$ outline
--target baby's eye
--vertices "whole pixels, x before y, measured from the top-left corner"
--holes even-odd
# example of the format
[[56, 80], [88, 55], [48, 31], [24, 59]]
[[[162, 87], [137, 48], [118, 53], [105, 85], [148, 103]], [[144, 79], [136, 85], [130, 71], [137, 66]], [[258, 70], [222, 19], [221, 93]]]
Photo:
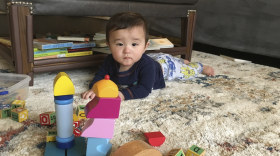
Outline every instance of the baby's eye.
[[116, 44], [119, 46], [123, 46], [123, 44], [121, 43]]
[[132, 46], [137, 46], [138, 44], [137, 43], [133, 43]]

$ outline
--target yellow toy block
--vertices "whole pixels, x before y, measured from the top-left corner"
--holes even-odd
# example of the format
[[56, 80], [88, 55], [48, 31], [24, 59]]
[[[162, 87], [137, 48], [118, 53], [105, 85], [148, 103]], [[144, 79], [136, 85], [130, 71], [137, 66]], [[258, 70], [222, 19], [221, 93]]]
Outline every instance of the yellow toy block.
[[46, 142], [51, 142], [49, 141], [53, 142], [57, 140], [56, 139], [57, 131], [51, 130], [52, 131], [47, 131]]
[[23, 108], [16, 108], [11, 110], [11, 114], [12, 120], [19, 122], [21, 122], [27, 120], [28, 116], [28, 110]]
[[55, 78], [53, 84], [54, 92], [54, 96], [73, 95], [74, 95], [75, 91], [74, 86], [69, 76], [64, 72], [60, 72]]
[[104, 77], [106, 78], [95, 83], [92, 89], [93, 89], [93, 91], [96, 95], [97, 96], [103, 98], [114, 98], [118, 97], [118, 93], [119, 91], [117, 86], [113, 81], [109, 80], [109, 75], [107, 75]]
[[78, 119], [85, 119], [86, 118], [84, 110], [85, 106], [86, 105], [78, 105], [78, 106], [76, 113], [77, 117], [78, 115]]
[[186, 156], [204, 156], [205, 154], [205, 150], [195, 145], [194, 145], [189, 149], [188, 150], [187, 149]]
[[23, 100], [14, 100], [12, 103], [12, 109], [19, 107], [24, 108], [25, 108], [25, 101]]
[[182, 149], [174, 149], [170, 150], [166, 156], [185, 156], [185, 155]]
[[73, 114], [73, 121], [79, 121], [79, 119], [77, 115], [75, 114]]

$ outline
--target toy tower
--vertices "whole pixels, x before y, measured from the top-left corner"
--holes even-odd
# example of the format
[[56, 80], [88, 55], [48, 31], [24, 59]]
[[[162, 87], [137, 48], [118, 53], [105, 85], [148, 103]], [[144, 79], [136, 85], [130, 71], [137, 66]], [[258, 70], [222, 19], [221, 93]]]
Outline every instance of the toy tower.
[[93, 90], [96, 95], [85, 107], [84, 109], [86, 117], [90, 119], [86, 123], [82, 130], [81, 137], [88, 137], [86, 156], [109, 156], [111, 151], [112, 145], [108, 141], [113, 138], [114, 131], [115, 119], [119, 117], [119, 113], [121, 101], [120, 97], [118, 95], [118, 88], [116, 84], [112, 81], [110, 79], [109, 75], [105, 75], [105, 79], [101, 80], [94, 84]]

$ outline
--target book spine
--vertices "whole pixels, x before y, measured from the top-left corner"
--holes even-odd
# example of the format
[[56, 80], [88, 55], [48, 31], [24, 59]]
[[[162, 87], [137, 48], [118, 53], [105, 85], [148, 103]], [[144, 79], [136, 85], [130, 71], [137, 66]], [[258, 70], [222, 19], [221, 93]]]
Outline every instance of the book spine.
[[35, 54], [34, 57], [41, 57], [54, 55], [61, 54], [65, 54], [69, 52], [67, 51], [60, 51], [62, 52], [57, 52], [47, 53], [39, 54]]
[[92, 55], [92, 51], [86, 51], [82, 52], [78, 52], [72, 53], [63, 54], [59, 54], [58, 57], [72, 57], [81, 56]]
[[93, 52], [92, 51], [88, 51], [86, 52], [82, 52], [72, 53], [62, 54], [54, 55], [39, 57], [34, 58], [34, 60], [48, 59], [55, 58], [70, 57], [83, 56], [92, 55]]
[[75, 44], [70, 48], [73, 49], [85, 48], [90, 47], [95, 47], [96, 44], [94, 43], [88, 43], [86, 44]]
[[67, 48], [57, 49], [43, 50], [39, 50], [34, 48], [34, 54], [40, 54], [47, 53], [56, 52], [67, 51]]
[[42, 50], [47, 49], [53, 49], [57, 48], [72, 47], [73, 45], [73, 43], [58, 43], [56, 44], [52, 44], [42, 45], [41, 48]]

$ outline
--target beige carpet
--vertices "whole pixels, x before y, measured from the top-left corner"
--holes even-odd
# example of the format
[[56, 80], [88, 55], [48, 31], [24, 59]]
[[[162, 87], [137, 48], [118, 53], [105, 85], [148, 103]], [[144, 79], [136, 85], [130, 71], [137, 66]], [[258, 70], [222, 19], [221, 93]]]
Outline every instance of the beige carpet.
[[[251, 155], [255, 156], [260, 155], [280, 155], [280, 69], [249, 63], [237, 63], [221, 57], [200, 52], [194, 51], [192, 61], [197, 61], [215, 68], [216, 77], [208, 77], [201, 75], [197, 78], [191, 81], [171, 82], [167, 82], [167, 87], [160, 90], [154, 90], [147, 98], [136, 100], [124, 101], [121, 105], [120, 117], [116, 120], [114, 138], [110, 141], [113, 145], [113, 151], [123, 144], [133, 140], [145, 140], [143, 132], [161, 131], [166, 137], [165, 143], [157, 148], [164, 156], [170, 150], [176, 148], [181, 148], [185, 151], [194, 144], [206, 150], [206, 156], [223, 155], [236, 155], [240, 156]], [[9, 119], [0, 119], [0, 156], [40, 156], [44, 154], [46, 130], [55, 129], [54, 126], [47, 127], [39, 125], [39, 114], [48, 111], [54, 111], [52, 84], [54, 78], [58, 72], [49, 72], [35, 75], [34, 87], [30, 87], [29, 97], [26, 101], [26, 107], [29, 112], [29, 120], [22, 123], [18, 123]], [[88, 68], [64, 71], [70, 76], [75, 86], [76, 92], [74, 99], [74, 108], [78, 105], [84, 105], [89, 101], [80, 99], [80, 94], [86, 90], [93, 76], [96, 69], [90, 69]], [[14, 68], [10, 67], [0, 56], [0, 72], [13, 72]]]

